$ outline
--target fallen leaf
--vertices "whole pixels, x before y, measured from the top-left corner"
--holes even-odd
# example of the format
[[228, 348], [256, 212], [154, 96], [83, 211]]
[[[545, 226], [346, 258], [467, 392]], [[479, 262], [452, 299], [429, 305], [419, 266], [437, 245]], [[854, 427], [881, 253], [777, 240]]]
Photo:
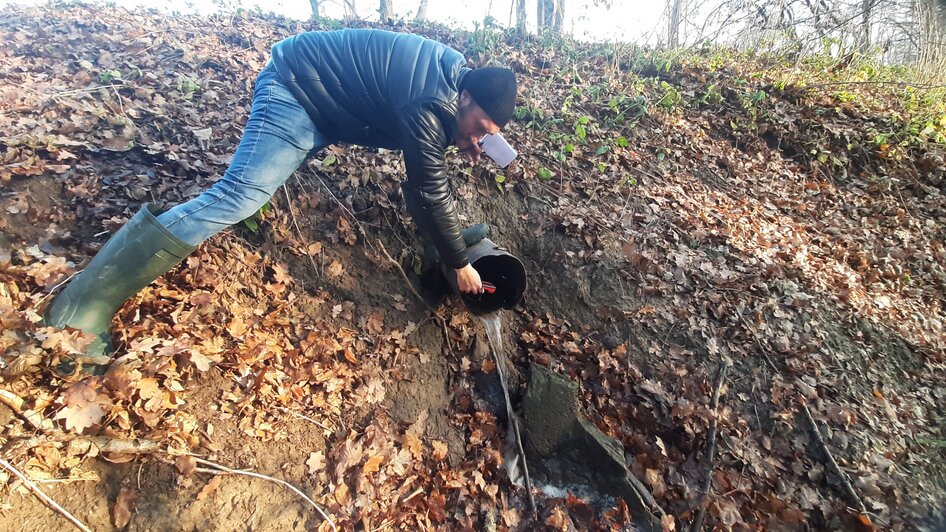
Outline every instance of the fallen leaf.
[[112, 510], [113, 523], [115, 527], [120, 529], [127, 526], [136, 508], [136, 502], [138, 495], [138, 490], [126, 484], [121, 486], [120, 490]]
[[326, 465], [325, 455], [323, 451], [311, 452], [306, 462], [309, 474], [313, 475], [324, 470]]
[[434, 460], [440, 461], [444, 460], [448, 453], [448, 447], [446, 443], [439, 440], [432, 440], [433, 454]]
[[211, 495], [218, 487], [222, 481], [223, 475], [215, 475], [200, 491], [197, 495], [195, 500], [202, 500], [207, 497]]
[[366, 322], [366, 327], [367, 331], [371, 334], [381, 334], [383, 331], [383, 313], [379, 310], [374, 310], [368, 318]]
[[190, 361], [199, 371], [204, 372], [209, 370], [211, 365], [213, 361], [197, 351], [192, 350], [188, 352]]
[[379, 471], [381, 465], [384, 459], [383, 455], [377, 454], [368, 459], [365, 463], [362, 469], [363, 474], [368, 475], [375, 472]]
[[176, 458], [175, 465], [180, 473], [185, 476], [190, 476], [195, 472], [197, 465], [195, 458], [190, 455], [183, 455]]
[[337, 503], [342, 506], [346, 506], [349, 500], [349, 489], [347, 485], [343, 482], [336, 487], [334, 493], [334, 497]]
[[553, 529], [561, 532], [565, 532], [574, 526], [566, 511], [560, 506], [556, 506], [545, 520], [545, 525]]
[[326, 269], [326, 273], [329, 277], [334, 278], [338, 278], [344, 273], [344, 269], [340, 262], [336, 260], [333, 260]]
[[86, 429], [99, 422], [104, 416], [106, 412], [103, 407], [109, 404], [107, 397], [99, 395], [93, 384], [89, 380], [84, 380], [70, 386], [59, 400], [64, 407], [57, 413], [56, 419], [63, 419], [67, 430], [73, 430], [80, 434]]

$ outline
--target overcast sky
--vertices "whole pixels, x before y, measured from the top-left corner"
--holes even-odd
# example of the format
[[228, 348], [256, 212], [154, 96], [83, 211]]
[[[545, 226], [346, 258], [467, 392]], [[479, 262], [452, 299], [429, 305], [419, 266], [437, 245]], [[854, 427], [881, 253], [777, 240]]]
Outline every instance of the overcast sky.
[[[655, 44], [659, 33], [664, 29], [665, 21], [661, 20], [664, 9], [664, 0], [610, 0], [610, 9], [594, 6], [593, 0], [565, 0], [565, 28], [577, 38], [584, 40], [616, 40]], [[308, 0], [213, 0], [126, 0], [118, 3], [125, 6], [137, 5], [187, 13], [213, 13], [220, 4], [250, 8], [257, 7], [293, 18], [304, 19], [309, 18], [311, 11]], [[489, 15], [504, 25], [509, 24], [512, 0], [428, 0], [427, 19], [469, 29]], [[392, 0], [396, 16], [410, 17], [416, 13], [419, 0]], [[361, 18], [377, 19], [378, 0], [354, 0]], [[344, 13], [342, 0], [322, 0], [324, 17], [341, 18]], [[43, 4], [41, 0], [0, 0], [0, 6], [10, 4]], [[535, 0], [527, 0], [529, 11], [527, 15], [531, 25], [535, 24]]]

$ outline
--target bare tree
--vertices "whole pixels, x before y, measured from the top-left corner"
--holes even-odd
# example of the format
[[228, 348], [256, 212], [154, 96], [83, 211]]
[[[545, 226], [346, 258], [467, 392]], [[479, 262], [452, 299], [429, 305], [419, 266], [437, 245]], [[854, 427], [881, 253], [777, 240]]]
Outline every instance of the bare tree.
[[393, 17], [393, 0], [380, 0], [379, 11], [381, 21], [385, 23], [389, 22]]
[[421, 21], [426, 20], [426, 13], [428, 5], [428, 0], [421, 0], [419, 5], [415, 19], [417, 21]]
[[866, 54], [869, 52], [871, 43], [871, 25], [873, 10], [873, 0], [862, 0], [862, 6], [861, 21], [859, 39], [859, 50], [862, 54]]
[[310, 5], [312, 12], [312, 18], [317, 18], [321, 16], [320, 7], [320, 0], [309, 0]]
[[[717, 0], [713, 2], [684, 2], [677, 38], [679, 44], [683, 25], [692, 23], [695, 31], [691, 39], [712, 41], [743, 47], [776, 50], [796, 55], [830, 53], [841, 59], [839, 65], [850, 63], [853, 50], [868, 55], [873, 53], [884, 62], [902, 64], [921, 64], [934, 73], [946, 71], [946, 0]], [[669, 32], [669, 41], [673, 41], [673, 5], [678, 0], [666, 0]]]
[[564, 19], [564, 0], [537, 0], [537, 28], [539, 32], [550, 31], [556, 33], [561, 33]]
[[344, 5], [345, 11], [344, 18], [348, 20], [353, 20], [358, 19], [357, 9], [356, 7], [355, 0], [342, 0]]
[[675, 48], [679, 46], [680, 27], [684, 5], [684, 0], [669, 0], [669, 16], [668, 39], [668, 48]]
[[524, 34], [526, 30], [526, 24], [527, 20], [526, 13], [526, 0], [516, 0], [515, 5], [516, 17], [516, 21], [515, 25], [516, 29], [519, 33]]
[[919, 58], [921, 62], [930, 65], [946, 60], [946, 0], [916, 0], [915, 10], [920, 34], [919, 44], [920, 48]]

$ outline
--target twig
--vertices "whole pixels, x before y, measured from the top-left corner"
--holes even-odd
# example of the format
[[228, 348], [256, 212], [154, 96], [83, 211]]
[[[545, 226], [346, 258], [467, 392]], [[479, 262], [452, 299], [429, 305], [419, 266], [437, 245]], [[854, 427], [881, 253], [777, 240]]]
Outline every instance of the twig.
[[323, 429], [331, 431], [336, 430], [314, 419], [297, 412], [284, 407], [276, 407], [276, 409], [290, 414], [296, 417], [310, 422]]
[[359, 232], [362, 236], [367, 246], [368, 242], [367, 233], [362, 223], [351, 210], [346, 207], [316, 172], [312, 171], [312, 173], [329, 194], [335, 202], [350, 219], [357, 225]]
[[810, 425], [815, 441], [821, 449], [827, 459], [829, 467], [836, 476], [840, 479], [845, 499], [862, 514], [868, 514], [867, 510], [863, 502], [853, 487], [847, 474], [841, 469], [823, 438], [816, 422], [806, 404], [801, 404], [805, 416]]
[[28, 450], [42, 445], [46, 445], [56, 448], [62, 448], [65, 444], [74, 442], [83, 443], [91, 447], [95, 447], [99, 454], [103, 453], [122, 454], [150, 454], [164, 451], [159, 442], [153, 440], [135, 439], [119, 439], [100, 436], [77, 436], [66, 434], [51, 434], [35, 436], [17, 437], [10, 438], [0, 451], [6, 455], [18, 449]]
[[444, 321], [444, 317], [435, 309], [417, 292], [400, 263], [391, 256], [382, 243], [378, 238], [377, 244], [388, 261], [397, 268], [407, 286], [416, 298], [436, 317], [442, 321]]
[[323, 511], [319, 505], [300, 490], [286, 481], [250, 471], [231, 469], [217, 463], [199, 458], [194, 457], [196, 463], [204, 465], [209, 467], [199, 467], [194, 470], [199, 472], [217, 475], [220, 474], [230, 474], [241, 475], [273, 482], [283, 486], [301, 497], [317, 510], [324, 520], [328, 522], [333, 531], [337, 532], [336, 526], [333, 520]]
[[91, 530], [69, 512], [62, 507], [45, 494], [40, 488], [27, 477], [14, 468], [7, 460], [0, 458], [0, 464], [23, 482], [32, 492], [36, 496], [45, 504], [62, 515], [72, 523], [77, 528], [85, 532], [91, 532]]
[[667, 513], [662, 509], [646, 486], [633, 474], [628, 473], [627, 478], [629, 481], [645, 507], [655, 514], [662, 518]]
[[[753, 337], [759, 347], [765, 361], [774, 372], [779, 373], [779, 369], [771, 358], [755, 331], [750, 325], [741, 313], [737, 311], [736, 314], [740, 320]], [[724, 295], [724, 299], [731, 304], [731, 302]]]
[[98, 85], [94, 86], [61, 91], [62, 92], [43, 94], [48, 98], [53, 99], [68, 95], [87, 92], [93, 92], [100, 89], [107, 89], [109, 85]]
[[[301, 243], [304, 239], [302, 233], [297, 222], [297, 220], [292, 207], [292, 202], [285, 184], [285, 182], [282, 187], [286, 198], [288, 207], [293, 224], [297, 232], [297, 233]], [[307, 246], [305, 250], [307, 256], [314, 271], [319, 275], [319, 270]]]
[[452, 351], [450, 340], [445, 318], [435, 309], [417, 292], [400, 263], [393, 258], [386, 249], [379, 238], [377, 244], [389, 262], [396, 267], [405, 283], [413, 294], [431, 313], [440, 323], [446, 347], [448, 351]]
[[34, 429], [41, 429], [43, 419], [40, 414], [32, 410], [24, 410], [25, 401], [15, 394], [4, 389], [0, 389], [0, 403], [4, 404], [20, 418]]
[[125, 112], [122, 101], [121, 96], [113, 84], [109, 84], [112, 89], [118, 100], [119, 106], [120, 111], [122, 115], [123, 116], [131, 121], [131, 119], [127, 117], [127, 115]]
[[696, 518], [691, 527], [691, 532], [697, 532], [701, 530], [710, 491], [716, 451], [716, 439], [718, 427], [718, 415], [719, 399], [724, 381], [731, 362], [728, 358], [724, 358], [718, 371], [714, 392], [711, 404], [711, 408], [714, 414], [710, 424], [710, 430], [707, 442], [706, 459], [706, 472], [702, 487], [699, 508]]

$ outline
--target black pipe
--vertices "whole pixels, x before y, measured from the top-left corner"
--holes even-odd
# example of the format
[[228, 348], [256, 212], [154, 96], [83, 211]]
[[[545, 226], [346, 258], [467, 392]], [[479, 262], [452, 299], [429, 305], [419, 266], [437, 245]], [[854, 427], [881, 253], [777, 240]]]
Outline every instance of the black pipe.
[[525, 268], [522, 262], [506, 250], [486, 238], [476, 244], [467, 248], [467, 255], [470, 262], [480, 275], [482, 281], [491, 283], [497, 287], [494, 293], [474, 294], [460, 293], [458, 286], [457, 275], [454, 269], [442, 265], [443, 274], [452, 288], [473, 315], [483, 315], [502, 309], [511, 309], [520, 302], [527, 287], [527, 277]]

